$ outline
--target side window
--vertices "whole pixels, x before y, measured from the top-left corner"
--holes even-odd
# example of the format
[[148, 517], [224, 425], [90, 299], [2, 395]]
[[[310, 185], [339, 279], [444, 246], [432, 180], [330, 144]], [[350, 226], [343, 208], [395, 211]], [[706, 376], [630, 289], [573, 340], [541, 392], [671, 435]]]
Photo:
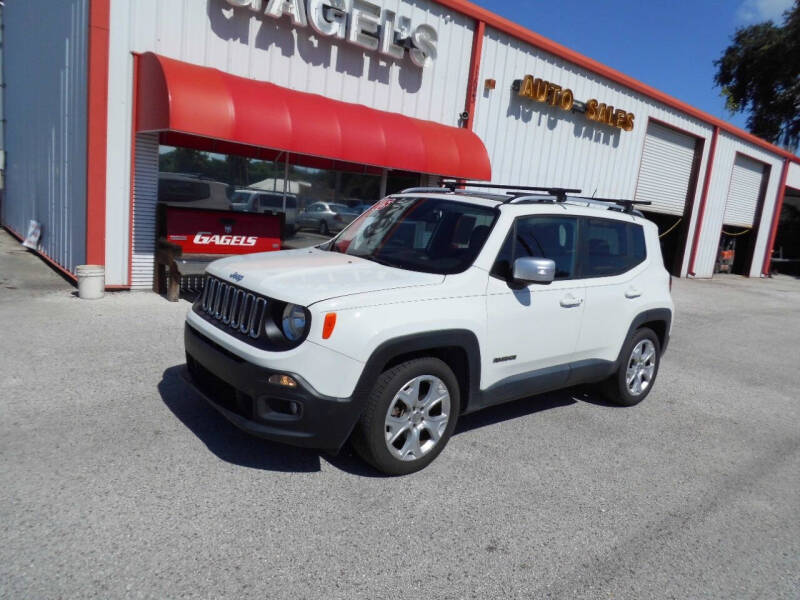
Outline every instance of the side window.
[[273, 210], [282, 208], [282, 197], [274, 195], [269, 194], [261, 195], [261, 208], [264, 210]]
[[524, 257], [536, 257], [552, 259], [556, 264], [556, 280], [570, 279], [576, 277], [577, 247], [577, 219], [573, 217], [549, 216], [531, 216], [517, 219], [511, 229], [492, 269], [492, 275], [506, 279], [511, 278], [514, 260]]
[[643, 229], [640, 225], [617, 220], [588, 218], [584, 220], [584, 225], [582, 232], [583, 257], [581, 263], [581, 276], [589, 278], [619, 275], [628, 271], [644, 261], [646, 257], [646, 253]]

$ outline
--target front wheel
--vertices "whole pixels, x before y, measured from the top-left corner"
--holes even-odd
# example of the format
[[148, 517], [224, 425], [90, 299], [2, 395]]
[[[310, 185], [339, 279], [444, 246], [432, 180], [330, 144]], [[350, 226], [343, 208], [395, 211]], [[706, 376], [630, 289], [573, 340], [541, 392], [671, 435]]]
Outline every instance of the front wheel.
[[624, 406], [633, 406], [641, 402], [651, 391], [659, 369], [661, 351], [659, 339], [655, 332], [648, 328], [641, 328], [627, 341], [621, 354], [622, 359], [618, 371], [604, 383], [604, 394], [609, 401]]
[[325, 236], [329, 235], [329, 229], [326, 221], [322, 220], [320, 223], [319, 228], [319, 232], [320, 234]]
[[384, 473], [391, 475], [405, 475], [421, 470], [429, 464], [441, 453], [451, 436], [456, 424], [459, 408], [459, 389], [457, 380], [451, 369], [441, 360], [429, 357], [408, 361], [384, 372], [379, 378], [372, 390], [364, 413], [354, 433], [354, 447], [362, 458]]

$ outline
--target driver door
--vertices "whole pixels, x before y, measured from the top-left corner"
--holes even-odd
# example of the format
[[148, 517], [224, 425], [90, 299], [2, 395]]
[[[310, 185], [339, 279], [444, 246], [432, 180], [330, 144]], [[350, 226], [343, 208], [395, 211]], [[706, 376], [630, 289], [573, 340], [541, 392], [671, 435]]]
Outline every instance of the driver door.
[[[569, 373], [568, 363], [572, 360], [579, 336], [585, 300], [585, 287], [576, 278], [578, 250], [578, 219], [570, 216], [538, 215], [518, 218], [513, 225], [496, 261], [487, 285], [487, 351], [483, 359], [483, 387], [526, 385], [524, 380], [530, 379], [530, 389], [534, 391], [539, 383], [553, 390], [567, 381]], [[556, 279], [548, 284], [515, 282], [512, 276], [514, 259], [527, 256], [552, 259], [556, 264]], [[486, 403], [494, 403], [490, 393]]]

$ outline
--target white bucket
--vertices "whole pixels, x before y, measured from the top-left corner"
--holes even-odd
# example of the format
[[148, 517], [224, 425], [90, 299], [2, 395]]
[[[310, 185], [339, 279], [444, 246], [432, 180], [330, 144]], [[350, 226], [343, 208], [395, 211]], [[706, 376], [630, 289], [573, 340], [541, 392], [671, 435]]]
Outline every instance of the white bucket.
[[103, 298], [105, 285], [104, 266], [100, 265], [79, 265], [76, 269], [78, 284], [79, 297], [82, 299], [98, 299]]

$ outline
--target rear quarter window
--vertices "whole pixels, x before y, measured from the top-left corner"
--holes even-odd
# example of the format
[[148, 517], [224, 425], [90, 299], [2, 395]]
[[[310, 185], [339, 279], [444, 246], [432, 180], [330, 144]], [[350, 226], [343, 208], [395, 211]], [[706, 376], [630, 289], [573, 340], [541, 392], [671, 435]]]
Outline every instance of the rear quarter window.
[[589, 278], [613, 276], [623, 274], [646, 260], [646, 248], [643, 227], [639, 224], [608, 219], [586, 218], [582, 224], [581, 231], [582, 258], [580, 267], [581, 277]]

